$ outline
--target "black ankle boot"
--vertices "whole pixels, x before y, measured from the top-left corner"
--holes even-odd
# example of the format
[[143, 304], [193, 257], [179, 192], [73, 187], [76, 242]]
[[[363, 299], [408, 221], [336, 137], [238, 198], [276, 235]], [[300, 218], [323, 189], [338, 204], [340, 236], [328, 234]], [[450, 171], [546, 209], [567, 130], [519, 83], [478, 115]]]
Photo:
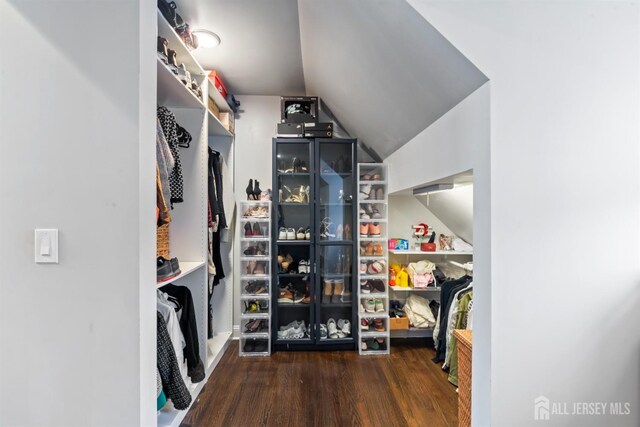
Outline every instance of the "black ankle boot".
[[255, 183], [255, 188], [254, 186], [253, 192], [254, 200], [260, 200], [261, 190], [259, 187], [259, 182], [256, 178]]
[[249, 182], [248, 186], [246, 189], [247, 196], [247, 200], [254, 200], [253, 195], [253, 179], [250, 179]]

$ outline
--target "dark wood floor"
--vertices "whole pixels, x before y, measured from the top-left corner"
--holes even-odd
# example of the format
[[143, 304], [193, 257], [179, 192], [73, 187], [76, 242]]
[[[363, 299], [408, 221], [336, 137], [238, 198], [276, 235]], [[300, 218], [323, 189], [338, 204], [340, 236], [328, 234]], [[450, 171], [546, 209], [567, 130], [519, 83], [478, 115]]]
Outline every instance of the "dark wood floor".
[[427, 348], [421, 343], [401, 341], [398, 346], [393, 342], [391, 356], [359, 357], [355, 351], [315, 352], [276, 352], [269, 358], [239, 358], [238, 353], [238, 342], [234, 340], [183, 422], [182, 427], [240, 426], [244, 427], [263, 426], [418, 426], [422, 427], [457, 426], [457, 395], [454, 386], [447, 382], [447, 374], [431, 361], [433, 350]]

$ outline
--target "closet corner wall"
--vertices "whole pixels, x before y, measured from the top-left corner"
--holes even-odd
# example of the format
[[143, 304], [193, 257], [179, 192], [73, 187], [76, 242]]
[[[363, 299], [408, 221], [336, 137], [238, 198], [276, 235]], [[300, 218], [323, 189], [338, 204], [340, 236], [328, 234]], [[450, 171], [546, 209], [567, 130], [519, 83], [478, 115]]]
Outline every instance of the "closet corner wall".
[[[208, 73], [204, 71], [159, 11], [157, 15], [157, 34], [167, 39], [171, 49], [176, 50], [177, 62], [185, 64], [202, 91], [202, 99], [188, 89], [161, 59], [157, 58], [157, 105], [168, 108], [175, 116], [177, 122], [191, 134], [192, 140], [188, 148], [179, 147], [184, 186], [182, 203], [175, 203], [170, 213], [170, 257], [178, 257], [182, 274], [173, 279], [160, 283], [158, 287], [168, 283], [187, 287], [191, 292], [194, 304], [198, 334], [199, 354], [205, 369], [205, 378], [197, 384], [187, 384], [192, 397], [192, 405], [227, 348], [232, 335], [233, 293], [233, 240], [224, 237], [231, 235], [234, 225], [235, 199], [233, 195], [233, 136], [207, 108], [206, 101], [209, 96], [221, 98], [207, 77]], [[226, 194], [225, 212], [229, 230], [222, 230], [220, 248], [225, 277], [213, 290], [211, 300], [212, 322], [212, 338], [208, 338], [209, 287], [210, 283], [208, 267], [208, 185], [209, 149], [217, 151], [223, 160], [222, 171], [229, 171], [224, 176], [223, 183]], [[189, 409], [179, 411], [167, 405], [157, 414], [157, 426], [178, 426]], [[146, 398], [150, 391], [141, 389], [141, 400]], [[229, 111], [227, 103], [220, 110]], [[147, 321], [155, 322], [155, 316]], [[153, 263], [152, 259], [141, 261]]]

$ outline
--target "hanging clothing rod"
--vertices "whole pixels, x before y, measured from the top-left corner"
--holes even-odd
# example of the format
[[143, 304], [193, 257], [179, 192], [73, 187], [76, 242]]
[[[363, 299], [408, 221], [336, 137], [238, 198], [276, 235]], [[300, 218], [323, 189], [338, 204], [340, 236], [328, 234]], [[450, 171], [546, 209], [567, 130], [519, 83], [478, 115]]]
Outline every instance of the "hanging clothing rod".
[[467, 271], [472, 272], [473, 270], [473, 264], [472, 262], [468, 262], [463, 264], [455, 261], [451, 261], [450, 259], [449, 263], [453, 265], [463, 269]]

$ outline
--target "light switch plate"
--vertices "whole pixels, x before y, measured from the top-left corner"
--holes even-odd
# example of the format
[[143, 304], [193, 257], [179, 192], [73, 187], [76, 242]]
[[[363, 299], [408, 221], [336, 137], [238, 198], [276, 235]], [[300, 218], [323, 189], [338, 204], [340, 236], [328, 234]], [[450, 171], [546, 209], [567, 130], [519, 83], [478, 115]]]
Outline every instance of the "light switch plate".
[[58, 229], [35, 229], [35, 239], [34, 243], [35, 253], [35, 263], [58, 263]]

